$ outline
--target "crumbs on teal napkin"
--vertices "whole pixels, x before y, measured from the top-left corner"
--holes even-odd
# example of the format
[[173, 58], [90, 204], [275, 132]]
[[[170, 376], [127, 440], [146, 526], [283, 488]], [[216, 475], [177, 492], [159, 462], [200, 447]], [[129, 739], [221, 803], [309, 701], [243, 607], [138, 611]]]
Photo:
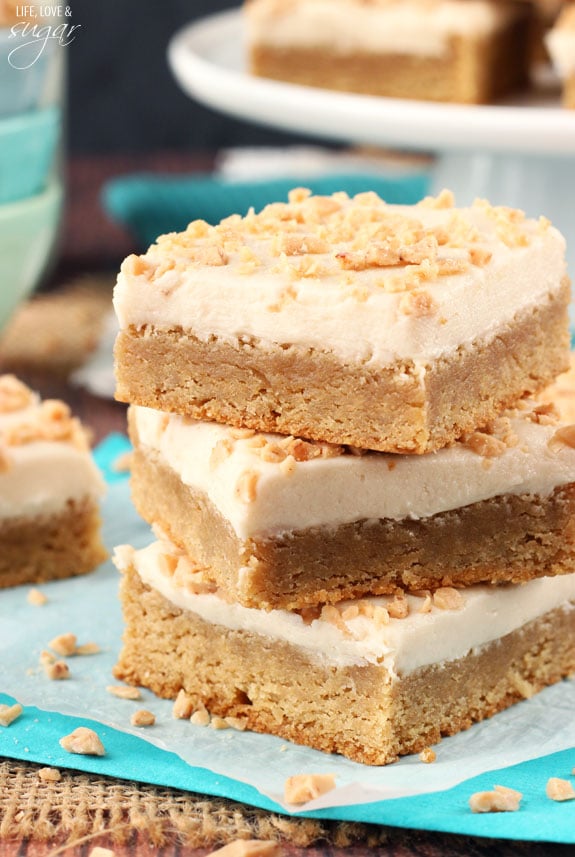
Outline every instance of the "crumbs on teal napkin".
[[292, 178], [246, 182], [225, 181], [209, 176], [138, 174], [117, 178], [107, 183], [103, 191], [103, 204], [110, 217], [131, 231], [141, 248], [153, 243], [160, 234], [184, 230], [191, 220], [201, 219], [213, 224], [234, 213], [245, 214], [251, 206], [257, 211], [270, 203], [287, 199], [288, 192], [299, 185], [308, 188], [315, 194], [329, 195], [338, 191], [345, 191], [351, 196], [362, 192], [373, 191], [391, 204], [414, 204], [428, 193], [430, 185], [430, 175], [426, 172], [384, 175], [378, 174], [337, 174], [318, 177]]
[[125, 480], [129, 475], [129, 471], [118, 466], [122, 456], [131, 452], [132, 446], [128, 438], [122, 433], [117, 432], [109, 434], [94, 450], [93, 455], [94, 459], [108, 484], [112, 484], [116, 482]]

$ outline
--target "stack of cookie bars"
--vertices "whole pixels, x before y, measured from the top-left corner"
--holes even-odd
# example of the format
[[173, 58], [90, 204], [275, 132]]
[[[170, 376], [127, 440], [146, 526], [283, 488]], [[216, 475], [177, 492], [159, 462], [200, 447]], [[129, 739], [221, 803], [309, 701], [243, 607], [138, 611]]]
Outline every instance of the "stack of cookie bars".
[[130, 403], [129, 424], [135, 451], [132, 476], [133, 501], [159, 539], [139, 552], [126, 545], [116, 551], [126, 628], [116, 676], [172, 699], [183, 689], [197, 707], [234, 722], [368, 764], [384, 764], [422, 749], [532, 694], [575, 670], [575, 426], [560, 425], [552, 408], [529, 399], [569, 366], [568, 300], [563, 238], [545, 219], [529, 220], [520, 212], [481, 201], [459, 210], [448, 191], [410, 207], [387, 205], [374, 194], [314, 196], [299, 188], [284, 201], [211, 225], [195, 221], [181, 234], [162, 235], [146, 254], [125, 260], [114, 295], [120, 330], [116, 346], [117, 398]]

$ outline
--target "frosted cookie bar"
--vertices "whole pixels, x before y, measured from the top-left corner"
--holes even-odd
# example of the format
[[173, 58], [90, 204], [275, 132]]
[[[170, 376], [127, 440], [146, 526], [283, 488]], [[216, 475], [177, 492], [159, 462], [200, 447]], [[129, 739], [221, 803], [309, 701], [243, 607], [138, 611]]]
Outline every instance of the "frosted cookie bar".
[[488, 421], [524, 394], [543, 387], [568, 366], [569, 340], [567, 309], [569, 294], [562, 236], [544, 220], [527, 220], [521, 212], [480, 202], [467, 209], [455, 209], [449, 192], [410, 207], [387, 205], [373, 193], [316, 197], [296, 189], [288, 202], [269, 205], [259, 214], [230, 217], [214, 228], [197, 220], [183, 233], [164, 236], [142, 256], [130, 256], [123, 264], [113, 299], [121, 328], [116, 345], [117, 399], [217, 422], [384, 451], [421, 453], [439, 448]]
[[107, 557], [100, 536], [99, 499], [103, 493], [103, 481], [91, 457], [86, 435], [78, 420], [72, 417], [66, 404], [57, 400], [40, 401], [39, 397], [12, 375], [0, 376], [0, 587], [64, 578], [91, 571]]
[[400, 755], [414, 753], [497, 712], [569, 674], [575, 669], [575, 575], [570, 575], [499, 587], [476, 586], [460, 592], [447, 588], [436, 593], [350, 601], [311, 613], [269, 612], [242, 607], [202, 583], [202, 570], [165, 543], [157, 542], [138, 552], [127, 546], [117, 549], [116, 563], [124, 575], [120, 591], [126, 625], [116, 678], [149, 688], [162, 697], [174, 698], [182, 688], [214, 715], [236, 718], [251, 730], [270, 733], [324, 751], [341, 753], [359, 762], [376, 765], [392, 762]]
[[371, 594], [485, 582], [515, 582], [575, 571], [575, 426], [561, 426], [548, 406], [522, 402], [522, 408], [506, 414], [483, 431], [473, 432], [452, 446], [426, 456], [402, 456], [372, 452], [237, 429], [134, 406], [129, 411], [130, 434], [136, 450], [132, 463], [132, 495], [136, 508], [145, 519], [209, 569], [208, 575], [233, 598], [248, 606], [291, 608]]
[[553, 64], [563, 83], [563, 103], [568, 108], [575, 109], [575, 3], [568, 3], [563, 9], [556, 22], [545, 38], [545, 43], [550, 55]]
[[477, 103], [488, 102], [527, 80], [527, 64], [529, 49], [529, 10], [525, 5], [495, 0], [384, 0], [258, 0], [249, 0], [244, 7], [250, 69], [254, 74], [298, 84], [389, 97], [451, 102]]

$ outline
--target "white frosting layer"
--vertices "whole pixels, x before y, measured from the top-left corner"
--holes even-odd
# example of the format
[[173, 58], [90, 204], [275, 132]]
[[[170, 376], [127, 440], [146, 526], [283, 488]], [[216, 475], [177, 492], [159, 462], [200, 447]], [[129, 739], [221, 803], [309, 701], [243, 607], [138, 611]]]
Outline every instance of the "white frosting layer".
[[88, 450], [79, 447], [68, 441], [36, 440], [6, 447], [3, 442], [6, 431], [20, 425], [34, 422], [39, 410], [39, 404], [36, 398], [33, 405], [9, 414], [0, 414], [0, 451], [4, 451], [7, 457], [7, 468], [0, 467], [0, 521], [14, 518], [56, 514], [64, 509], [68, 500], [96, 499], [103, 495], [105, 487], [103, 480]]
[[[363, 270], [342, 270], [336, 254], [353, 251], [353, 240], [330, 243], [329, 253], [312, 254], [311, 264], [321, 266], [321, 275], [294, 276], [292, 264], [297, 265], [302, 257], [273, 255], [273, 238], [247, 232], [226, 245], [227, 264], [218, 266], [195, 263], [191, 259], [195, 246], [204, 247], [203, 239], [190, 239], [190, 247], [165, 243], [152, 246], [136, 265], [127, 260], [117, 281], [114, 302], [121, 328], [150, 326], [162, 331], [180, 327], [206, 341], [214, 335], [228, 341], [254, 336], [265, 343], [293, 344], [335, 354], [341, 360], [374, 368], [410, 358], [422, 373], [431, 361], [479, 341], [488, 341], [506, 329], [518, 314], [536, 310], [559, 291], [565, 273], [564, 238], [555, 230], [527, 220], [518, 227], [526, 237], [525, 246], [509, 246], [497, 235], [501, 225], [480, 206], [461, 210], [461, 219], [479, 234], [475, 245], [493, 255], [486, 265], [468, 265], [462, 273], [425, 277], [415, 292], [424, 291], [434, 304], [431, 313], [406, 310], [411, 291], [393, 285], [413, 266], [368, 267]], [[452, 229], [456, 209], [372, 205], [364, 208], [373, 215], [412, 217], [425, 229]], [[439, 246], [439, 259], [468, 259], [468, 245], [456, 238], [450, 246]], [[255, 252], [260, 264], [249, 274], [242, 267], [241, 248]], [[348, 201], [337, 216], [344, 220], [357, 217], [357, 206]], [[214, 230], [205, 241], [223, 240], [222, 234]], [[306, 204], [290, 206], [296, 217]], [[308, 233], [313, 226], [304, 222], [300, 230]]]
[[476, 39], [495, 32], [516, 13], [507, 4], [486, 2], [482, 0], [446, 0], [383, 0], [368, 3], [355, 0], [293, 0], [281, 4], [274, 0], [252, 0], [245, 8], [249, 42], [281, 48], [308, 48], [323, 47], [342, 53], [362, 52], [385, 53], [402, 53], [431, 56], [440, 56], [448, 50], [450, 37], [461, 36]]
[[[575, 449], [563, 444], [548, 443], [558, 426], [534, 423], [520, 413], [511, 419], [511, 427], [519, 441], [497, 457], [485, 459], [460, 443], [423, 456], [395, 455], [372, 452], [361, 456], [345, 455], [294, 462], [290, 473], [285, 471], [285, 465], [263, 461], [254, 445], [254, 438], [233, 439], [233, 431], [223, 425], [196, 421], [142, 407], [131, 406], [140, 445], [144, 452], [153, 452], [179, 476], [183, 483], [204, 493], [241, 539], [318, 526], [334, 526], [357, 520], [387, 518], [423, 518], [503, 494], [525, 494], [548, 495], [558, 486], [575, 481]], [[246, 473], [255, 475], [253, 499], [247, 503], [241, 487]], [[211, 453], [227, 439], [233, 446], [230, 454]], [[282, 440], [277, 436], [263, 435], [272, 441]]]
[[[206, 621], [234, 630], [247, 631], [302, 647], [321, 660], [338, 666], [369, 663], [382, 665], [393, 674], [406, 674], [420, 667], [461, 658], [558, 607], [573, 609], [575, 597], [575, 574], [539, 579], [524, 584], [494, 587], [474, 586], [462, 591], [464, 602], [460, 610], [446, 610], [432, 606], [430, 612], [417, 613], [424, 603], [424, 598], [409, 595], [410, 615], [402, 619], [390, 619], [388, 624], [381, 624], [363, 615], [345, 621], [350, 634], [344, 634], [335, 624], [320, 618], [306, 625], [299, 614], [281, 610], [264, 611], [227, 602], [216, 594], [196, 594], [173, 582], [172, 578], [160, 570], [158, 556], [171, 550], [165, 544], [156, 542], [132, 555], [131, 550], [118, 550], [116, 562], [121, 571], [133, 564], [143, 581], [180, 608], [191, 611]], [[361, 599], [371, 604], [385, 606], [391, 599], [384, 597]], [[341, 608], [353, 602], [342, 602]]]

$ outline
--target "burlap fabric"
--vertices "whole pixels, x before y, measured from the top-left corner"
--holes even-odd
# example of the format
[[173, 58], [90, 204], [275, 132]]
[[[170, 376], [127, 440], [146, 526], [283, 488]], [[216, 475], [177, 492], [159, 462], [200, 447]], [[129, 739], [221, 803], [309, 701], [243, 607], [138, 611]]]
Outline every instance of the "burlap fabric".
[[208, 847], [240, 838], [274, 839], [305, 847], [320, 842], [342, 847], [362, 843], [371, 847], [386, 842], [388, 833], [385, 828], [364, 824], [325, 822], [307, 819], [289, 818], [222, 799], [62, 770], [60, 782], [45, 782], [37, 775], [41, 766], [4, 759], [0, 764], [0, 839], [30, 839], [40, 841], [62, 840], [72, 843], [106, 833], [115, 843], [127, 842], [134, 830], [145, 834], [157, 847], [176, 841], [192, 847]]

